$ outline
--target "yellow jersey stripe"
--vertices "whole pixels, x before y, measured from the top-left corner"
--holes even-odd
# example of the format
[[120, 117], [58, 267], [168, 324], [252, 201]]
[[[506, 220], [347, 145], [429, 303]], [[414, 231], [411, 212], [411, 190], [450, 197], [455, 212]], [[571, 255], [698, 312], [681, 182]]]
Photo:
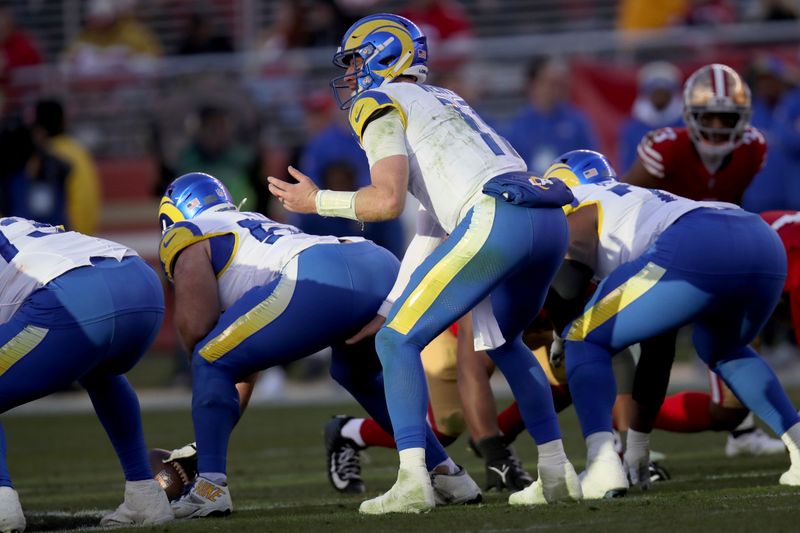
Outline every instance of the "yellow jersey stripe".
[[591, 333], [648, 291], [663, 277], [667, 270], [663, 268], [651, 262], [646, 265], [636, 274], [597, 302], [580, 317], [574, 321], [565, 339], [572, 341], [582, 341]]
[[446, 287], [477, 253], [485, 243], [492, 229], [495, 216], [496, 206], [494, 198], [484, 196], [475, 206], [468, 230], [458, 243], [437, 263], [428, 272], [410, 294], [387, 327], [394, 330], [406, 336], [425, 312], [426, 313], [436, 299]]
[[238, 318], [221, 333], [209, 341], [199, 352], [200, 356], [211, 363], [228, 353], [248, 338], [278, 318], [287, 308], [292, 298], [296, 285], [296, 269], [297, 261], [295, 260], [286, 268], [294, 272], [285, 272], [271, 294], [264, 300]]
[[0, 348], [0, 377], [23, 357], [35, 349], [50, 331], [44, 328], [28, 325], [21, 331]]

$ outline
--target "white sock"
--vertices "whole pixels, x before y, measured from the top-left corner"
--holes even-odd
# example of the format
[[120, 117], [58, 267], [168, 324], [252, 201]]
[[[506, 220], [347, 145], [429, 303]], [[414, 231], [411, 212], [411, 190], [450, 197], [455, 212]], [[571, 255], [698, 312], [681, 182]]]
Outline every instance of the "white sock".
[[567, 463], [568, 459], [563, 448], [563, 443], [561, 439], [557, 439], [537, 446], [538, 454], [538, 463], [541, 464], [555, 465]]
[[732, 431], [739, 431], [751, 429], [755, 427], [755, 421], [753, 413], [749, 412], [745, 419]]
[[649, 454], [650, 433], [639, 432], [631, 428], [627, 433], [626, 446], [628, 451], [633, 455], [631, 456], [640, 457]]
[[618, 457], [614, 449], [613, 434], [610, 432], [597, 432], [590, 435], [586, 438], [587, 452], [587, 460], [591, 461], [600, 456], [611, 456]]
[[800, 466], [800, 421], [791, 427], [781, 436], [781, 440], [783, 441], [789, 451], [791, 462], [793, 466], [796, 465]]
[[353, 418], [345, 423], [341, 430], [342, 437], [347, 438], [355, 442], [358, 446], [365, 447], [365, 443], [361, 436], [360, 431], [361, 427], [364, 423], [364, 419]]
[[202, 472], [198, 475], [204, 478], [213, 483], [221, 486], [226, 485], [227, 477], [225, 473], [217, 472]]
[[409, 448], [404, 450], [399, 451], [400, 463], [400, 468], [403, 469], [412, 470], [418, 468], [422, 468], [427, 471], [425, 460], [425, 448]]
[[446, 474], [450, 475], [458, 473], [460, 469], [456, 463], [449, 457], [437, 465], [434, 469], [434, 471], [441, 471], [442, 468], [446, 468]]

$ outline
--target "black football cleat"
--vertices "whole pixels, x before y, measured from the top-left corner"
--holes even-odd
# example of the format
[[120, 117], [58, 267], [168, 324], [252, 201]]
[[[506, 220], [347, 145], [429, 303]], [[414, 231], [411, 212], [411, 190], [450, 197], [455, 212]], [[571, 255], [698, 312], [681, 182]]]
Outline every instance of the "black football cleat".
[[500, 436], [482, 439], [474, 446], [485, 460], [486, 470], [486, 479], [485, 490], [495, 489], [499, 491], [508, 490], [515, 492], [523, 490], [533, 483], [533, 478], [524, 469], [512, 446], [506, 444]]
[[651, 461], [648, 466], [650, 477], [650, 482], [657, 482], [666, 481], [671, 479], [669, 472], [655, 461]]
[[342, 427], [353, 417], [343, 415], [336, 415], [325, 425], [324, 437], [326, 450], [327, 470], [328, 479], [336, 490], [343, 493], [358, 494], [365, 492], [365, 487], [362, 479], [359, 452], [363, 449], [352, 440], [341, 436]]

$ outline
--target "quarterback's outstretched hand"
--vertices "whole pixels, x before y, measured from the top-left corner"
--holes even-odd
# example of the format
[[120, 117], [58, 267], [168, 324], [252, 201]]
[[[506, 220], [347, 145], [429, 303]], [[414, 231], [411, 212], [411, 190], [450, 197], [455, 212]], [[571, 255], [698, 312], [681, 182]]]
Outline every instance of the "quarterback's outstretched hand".
[[269, 191], [278, 198], [284, 207], [291, 212], [310, 214], [317, 213], [315, 198], [319, 189], [309, 177], [293, 167], [289, 165], [288, 170], [289, 174], [296, 179], [299, 183], [293, 184], [271, 176], [267, 177]]
[[380, 315], [377, 315], [355, 335], [346, 341], [346, 344], [355, 344], [367, 337], [375, 335], [383, 325], [386, 319], [386, 318]]

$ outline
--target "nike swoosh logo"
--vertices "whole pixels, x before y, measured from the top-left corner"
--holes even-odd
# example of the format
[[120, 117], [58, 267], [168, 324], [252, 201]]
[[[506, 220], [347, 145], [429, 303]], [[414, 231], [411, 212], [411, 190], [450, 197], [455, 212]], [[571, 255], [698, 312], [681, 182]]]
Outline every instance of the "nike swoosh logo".
[[362, 105], [355, 117], [355, 122], [358, 122], [364, 109], [364, 105], [363, 107]]
[[330, 468], [331, 478], [336, 488], [342, 490], [346, 488], [348, 484], [347, 480], [342, 480], [338, 475], [335, 469], [335, 465], [333, 460]]
[[176, 234], [172, 234], [169, 239], [165, 241], [164, 242], [162, 246], [164, 247], [162, 248], [167, 248], [172, 241], [176, 236]]

